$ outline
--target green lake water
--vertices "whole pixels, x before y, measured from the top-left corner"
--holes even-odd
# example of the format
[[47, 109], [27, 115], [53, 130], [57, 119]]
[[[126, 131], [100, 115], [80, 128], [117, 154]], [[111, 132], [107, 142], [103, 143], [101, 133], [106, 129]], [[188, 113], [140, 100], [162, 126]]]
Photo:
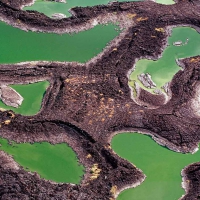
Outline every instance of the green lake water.
[[[164, 51], [161, 58], [156, 61], [144, 59], [140, 60], [136, 63], [136, 69], [132, 72], [130, 76], [130, 80], [129, 84], [133, 87], [135, 81], [143, 88], [151, 92], [155, 89], [148, 89], [144, 87], [138, 79], [137, 76], [142, 73], [148, 73], [152, 76], [152, 80], [156, 83], [157, 87], [157, 89], [161, 89], [162, 86], [166, 83], [172, 80], [173, 76], [181, 69], [176, 63], [176, 59], [181, 58], [191, 57], [193, 56], [200, 55], [200, 34], [195, 30], [191, 28], [187, 27], [175, 27], [177, 28], [173, 28], [171, 37], [169, 37], [168, 41], [169, 45]], [[174, 46], [172, 42], [181, 41], [185, 43], [188, 37], [189, 41], [186, 45], [180, 46]]]
[[26, 32], [8, 25], [0, 21], [0, 28], [1, 32], [0, 39], [0, 63], [13, 63], [25, 61], [36, 61], [40, 60], [55, 61], [72, 61], [85, 62], [89, 60], [101, 52], [104, 47], [113, 39], [120, 33], [115, 30], [118, 26], [109, 24], [108, 26], [99, 25], [94, 28], [90, 30], [71, 35], [67, 34], [60, 35], [51, 33]]
[[[33, 5], [26, 7], [24, 7], [24, 10], [34, 10], [43, 13], [48, 16], [50, 17], [55, 13], [60, 13], [64, 14], [68, 17], [72, 15], [67, 11], [71, 8], [79, 6], [83, 7], [99, 5], [107, 4], [111, 1], [109, 0], [94, 0], [96, 1], [86, 0], [83, 1], [79, 0], [67, 0], [67, 3], [49, 2], [42, 0], [36, 0], [36, 1]], [[128, 1], [132, 1], [130, 0], [118, 0], [119, 2]], [[131, 0], [134, 1], [136, 0]]]
[[[14, 28], [0, 21], [1, 38], [0, 36], [0, 63], [14, 63], [26, 61], [36, 61], [40, 60], [57, 61], [72, 61], [85, 62], [100, 53], [107, 44], [119, 34], [119, 32], [115, 30], [117, 26], [111, 24], [106, 26], [99, 25], [92, 29], [91, 30], [72, 35], [66, 34], [61, 35], [44, 33], [25, 32], [19, 29]], [[35, 171], [41, 175], [41, 177], [58, 182], [62, 182], [79, 183], [83, 174], [83, 166], [79, 166], [76, 156], [72, 149], [65, 144], [51, 145], [48, 143], [20, 144], [14, 144], [11, 146], [7, 144], [7, 141], [2, 139], [0, 142], [2, 145], [1, 149], [12, 155], [18, 163], [29, 171]], [[41, 82], [25, 85], [11, 85], [24, 99], [23, 103], [18, 109], [11, 107], [9, 107], [0, 102], [0, 108], [10, 109], [17, 113], [24, 115], [33, 115], [40, 111], [42, 99], [49, 84], [46, 80], [45, 82]], [[103, 35], [103, 37], [99, 37], [99, 35]]]
[[28, 171], [35, 172], [35, 171], [43, 178], [57, 182], [65, 182], [77, 184], [79, 183], [84, 173], [84, 167], [78, 163], [78, 160], [74, 151], [70, 147], [63, 143], [61, 144], [52, 145], [46, 142], [30, 144], [28, 143], [17, 144], [17, 143], [8, 144], [7, 140], [0, 138], [0, 143], [1, 145], [0, 150], [2, 150], [13, 156], [14, 160], [22, 166]]
[[160, 4], [171, 5], [176, 3], [172, 0], [157, 0], [155, 1]]
[[42, 100], [48, 86], [49, 86], [49, 82], [47, 81], [41, 81], [43, 82], [39, 82], [25, 85], [11, 85], [11, 87], [17, 91], [24, 99], [22, 103], [22, 105], [17, 108], [6, 106], [1, 100], [0, 103], [0, 108], [3, 108], [7, 110], [12, 110], [16, 113], [19, 113], [23, 115], [34, 115], [40, 111], [41, 105]]
[[112, 149], [121, 157], [126, 159], [135, 165], [142, 170], [147, 177], [143, 183], [139, 186], [135, 188], [124, 190], [119, 196], [116, 200], [169, 200], [177, 200], [185, 193], [181, 186], [182, 179], [181, 176], [181, 170], [186, 166], [192, 163], [200, 161], [200, 151], [194, 154], [183, 154], [174, 152], [166, 148], [159, 145], [155, 142], [148, 136], [136, 133], [124, 133], [115, 136], [112, 140]]
[[[40, 0], [36, 0], [34, 4], [30, 6], [24, 7], [24, 10], [34, 10], [43, 13], [49, 17], [50, 17], [55, 13], [60, 13], [64, 14], [68, 17], [72, 15], [67, 11], [71, 8], [79, 6], [84, 7], [88, 6], [103, 5], [107, 4], [111, 1], [109, 0], [94, 0], [96, 1], [86, 0], [82, 1], [78, 0], [67, 0], [67, 3], [50, 2], [48, 1]], [[156, 0], [157, 3], [167, 5], [176, 3], [172, 0]], [[118, 0], [119, 2], [132, 1], [139, 1], [137, 0]], [[141, 1], [143, 0], [138, 0]]]
[[[117, 154], [133, 163], [139, 168], [148, 176], [142, 184], [134, 189], [129, 189], [123, 192], [119, 195], [118, 200], [172, 200], [180, 198], [184, 192], [181, 188], [181, 178], [180, 173], [182, 168], [189, 164], [200, 160], [199, 152], [193, 155], [176, 153], [158, 145], [149, 137], [138, 134], [126, 133], [115, 136], [112, 141], [112, 147]], [[51, 61], [72, 61], [85, 62], [101, 52], [108, 42], [114, 38], [120, 33], [113, 29], [118, 27], [114, 25], [103, 26], [99, 25], [91, 30], [71, 35], [65, 34], [61, 35], [42, 33], [25, 32], [7, 25], [1, 21], [0, 26], [1, 33], [0, 42], [0, 63], [14, 63], [24, 61], [46, 60]], [[48, 143], [36, 143], [32, 145], [27, 143], [8, 145], [6, 140], [2, 139], [0, 141], [2, 145], [0, 148], [12, 155], [17, 162], [28, 170], [33, 171], [37, 171], [43, 178], [53, 180], [57, 182], [63, 182], [80, 183], [80, 178], [83, 174], [83, 166], [79, 166], [74, 152], [66, 144], [52, 145]], [[172, 36], [169, 39], [170, 46], [164, 51], [162, 58], [157, 61], [142, 60], [137, 62], [136, 69], [131, 75], [131, 79], [130, 86], [133, 82], [133, 80], [138, 81], [136, 75], [147, 72], [151, 74], [152, 78], [159, 88], [167, 82], [171, 80], [174, 74], [180, 69], [175, 62], [176, 58], [188, 57], [200, 54], [199, 41], [199, 34], [194, 30], [190, 28], [174, 28]], [[36, 97], [41, 96], [36, 100], [32, 101], [32, 97], [28, 95], [31, 88], [21, 89], [35, 84], [25, 85], [16, 85], [12, 87], [18, 91], [25, 99], [21, 107], [17, 110], [11, 109], [17, 112], [26, 115], [32, 115], [39, 111], [44, 93], [49, 82], [41, 82], [40, 89], [36, 89], [33, 93]], [[105, 0], [98, 2], [86, 0], [82, 2], [75, 0], [66, 4], [50, 2], [37, 1], [33, 6], [24, 8], [28, 10], [36, 10], [44, 13], [49, 16], [56, 12], [60, 12], [69, 16], [68, 9], [75, 6], [89, 6], [101, 4], [105, 4], [109, 1]], [[173, 46], [172, 43], [179, 40], [185, 41], [189, 38], [188, 44], [180, 47]], [[172, 4], [172, 1], [158, 0], [159, 3]], [[37, 107], [33, 102], [37, 102]], [[4, 106], [0, 102], [0, 107]], [[34, 109], [30, 111], [30, 106]], [[23, 105], [26, 99], [27, 103]]]

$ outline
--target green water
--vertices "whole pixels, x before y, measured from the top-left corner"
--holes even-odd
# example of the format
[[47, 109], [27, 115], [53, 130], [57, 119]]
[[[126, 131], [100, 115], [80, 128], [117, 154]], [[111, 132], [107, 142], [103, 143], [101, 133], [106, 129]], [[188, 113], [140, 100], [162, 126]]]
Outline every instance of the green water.
[[[36, 1], [32, 6], [24, 7], [24, 10], [34, 10], [43, 13], [48, 16], [50, 17], [55, 13], [60, 13], [64, 14], [68, 17], [72, 15], [67, 11], [71, 8], [79, 6], [83, 7], [99, 5], [107, 4], [111, 1], [109, 0], [94, 0], [96, 1], [86, 0], [83, 1], [79, 0], [67, 0], [67, 3], [49, 2], [42, 0], [36, 0]], [[119, 0], [119, 2], [128, 1], [129, 0], [125, 0]], [[130, 0], [129, 1], [136, 1], [134, 0]]]
[[13, 142], [10, 146], [7, 141], [7, 140], [0, 138], [0, 143], [1, 145], [0, 150], [2, 150], [13, 156], [14, 160], [22, 166], [28, 171], [35, 172], [35, 171], [43, 178], [57, 182], [65, 182], [77, 184], [79, 183], [84, 173], [84, 167], [78, 163], [76, 155], [72, 149], [64, 143], [60, 144], [52, 145], [46, 142], [38, 143], [31, 144], [27, 143], [18, 144]]
[[[54, 34], [26, 32], [14, 28], [3, 23], [0, 23], [1, 36], [0, 39], [0, 63], [14, 63], [24, 61], [44, 60], [53, 61], [72, 61], [85, 62], [101, 52], [108, 42], [119, 34], [113, 29], [117, 27], [113, 25], [105, 26], [98, 25], [93, 29], [73, 35], [63, 34], [62, 36]], [[178, 199], [184, 192], [181, 188], [181, 178], [180, 173], [182, 168], [191, 163], [199, 161], [199, 152], [193, 155], [176, 153], [158, 145], [147, 136], [136, 134], [122, 134], [114, 137], [112, 141], [112, 146], [116, 153], [133, 163], [139, 168], [148, 176], [143, 184], [136, 188], [127, 190], [121, 193], [118, 199], [125, 200], [147, 200], [151, 199], [158, 200], [165, 200]], [[43, 178], [53, 180], [57, 182], [65, 182], [78, 183], [83, 173], [83, 167], [78, 165], [74, 152], [64, 144], [54, 145], [50, 145], [49, 143], [19, 144], [8, 145], [6, 140], [1, 139], [0, 142], [2, 145], [1, 149], [13, 155], [14, 159], [21, 165], [31, 171], [37, 171]], [[176, 58], [188, 57], [200, 54], [200, 45], [199, 34], [194, 30], [190, 28], [174, 28], [172, 37], [168, 38], [170, 46], [164, 51], [162, 58], [157, 61], [142, 60], [137, 63], [136, 69], [131, 75], [132, 84], [133, 80], [138, 81], [136, 75], [147, 72], [151, 74], [152, 78], [159, 88], [172, 79], [175, 73], [180, 69], [175, 62]], [[105, 4], [109, 1], [105, 0], [98, 2], [88, 0], [81, 2], [74, 0], [66, 4], [50, 2], [37, 1], [33, 6], [24, 8], [28, 10], [36, 10], [44, 13], [49, 16], [56, 12], [62, 13], [70, 16], [67, 10], [72, 7], [77, 6], [89, 6], [101, 4]], [[45, 90], [42, 90], [40, 99], [37, 111], [30, 111], [29, 107], [37, 107], [32, 103], [32, 98], [28, 99], [19, 89], [25, 86], [14, 86], [17, 91], [27, 100], [26, 108], [16, 111], [22, 114], [29, 115], [35, 114], [40, 110], [41, 102]], [[178, 40], [186, 41], [186, 38], [190, 38], [188, 44], [180, 47], [173, 46], [172, 43]], [[175, 3], [170, 0], [166, 2], [158, 0], [158, 3]], [[39, 89], [32, 94], [38, 95]], [[28, 89], [26, 89], [24, 93], [27, 93]]]
[[41, 103], [46, 90], [49, 85], [49, 82], [47, 81], [42, 81], [44, 82], [40, 82], [24, 85], [11, 85], [11, 87], [17, 91], [24, 99], [22, 103], [22, 105], [17, 108], [6, 106], [1, 100], [0, 103], [0, 108], [3, 108], [7, 110], [12, 110], [16, 113], [19, 113], [23, 115], [33, 115], [39, 112], [39, 111], [41, 107]]
[[[61, 35], [44, 33], [26, 32], [12, 27], [0, 21], [1, 38], [0, 36], [0, 63], [15, 63], [25, 61], [36, 61], [40, 60], [57, 61], [72, 61], [85, 62], [100, 53], [107, 44], [119, 34], [115, 29], [118, 26], [112, 25], [103, 26], [101, 25], [97, 26], [91, 30], [72, 35], [66, 34]], [[43, 178], [59, 182], [79, 183], [83, 174], [83, 166], [78, 166], [77, 159], [74, 152], [65, 144], [61, 144], [53, 146], [48, 143], [44, 143], [40, 144], [36, 143], [33, 145], [27, 144], [14, 144], [14, 146], [7, 145], [6, 140], [1, 140], [2, 145], [1, 149], [13, 155], [15, 160], [29, 171], [37, 171]], [[49, 84], [47, 81], [26, 85], [15, 85], [11, 86], [24, 98], [22, 105], [17, 109], [5, 105], [0, 101], [0, 108], [10, 109], [17, 113], [24, 115], [33, 115], [39, 112], [44, 94]], [[103, 37], [99, 37], [99, 35], [103, 35]]]
[[[175, 60], [179, 58], [183, 58], [190, 57], [198, 55], [200, 55], [200, 34], [195, 30], [191, 28], [187, 27], [176, 27], [178, 28], [173, 28], [172, 35], [168, 40], [169, 45], [164, 51], [161, 58], [156, 61], [144, 59], [140, 60], [136, 63], [136, 69], [131, 73], [130, 78], [131, 81], [129, 83], [132, 87], [135, 80], [142, 88], [146, 89], [151, 92], [155, 89], [148, 89], [144, 87], [138, 79], [137, 76], [142, 73], [148, 73], [152, 76], [152, 80], [156, 83], [157, 87], [157, 89], [161, 89], [162, 86], [166, 83], [172, 80], [173, 77], [181, 68], [177, 65]], [[189, 39], [188, 44], [181, 46], [175, 46], [174, 47], [173, 42], [180, 41], [186, 42], [187, 38]]]
[[124, 133], [116, 136], [112, 140], [112, 148], [119, 156], [124, 158], [131, 162], [135, 165], [142, 170], [147, 177], [143, 183], [139, 186], [133, 189], [129, 189], [122, 192], [117, 199], [118, 200], [177, 200], [185, 193], [181, 186], [182, 179], [181, 178], [181, 170], [186, 166], [192, 163], [200, 161], [200, 151], [194, 154], [183, 154], [174, 152], [166, 148], [159, 145], [155, 142], [148, 136], [143, 135], [136, 133]]
[[155, 1], [160, 4], [171, 5], [176, 3], [172, 0], [157, 0]]
[[51, 33], [46, 33], [26, 32], [8, 25], [0, 21], [0, 28], [1, 32], [0, 39], [0, 63], [13, 63], [25, 61], [36, 61], [40, 60], [55, 61], [72, 61], [85, 62], [89, 60], [101, 52], [104, 47], [113, 39], [120, 33], [115, 30], [118, 26], [109, 24], [108, 26], [99, 25], [94, 28], [90, 30], [71, 35], [67, 34], [60, 35]]

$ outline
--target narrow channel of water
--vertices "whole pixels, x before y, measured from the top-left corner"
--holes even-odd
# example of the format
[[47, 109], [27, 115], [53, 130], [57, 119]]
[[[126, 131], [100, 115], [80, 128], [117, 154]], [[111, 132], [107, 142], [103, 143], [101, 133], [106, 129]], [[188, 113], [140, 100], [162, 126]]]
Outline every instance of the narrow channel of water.
[[72, 61], [85, 62], [89, 60], [101, 52], [103, 48], [105, 48], [108, 42], [115, 38], [120, 33], [114, 29], [119, 28], [115, 25], [110, 24], [106, 26], [99, 25], [90, 30], [71, 35], [67, 34], [60, 35], [51, 33], [26, 32], [8, 25], [4, 22], [0, 22], [0, 28], [1, 32], [0, 41], [0, 63], [14, 63], [26, 61], [36, 61], [40, 60], [51, 61]]
[[161, 4], [170, 5], [175, 4], [175, 1], [171, 0], [156, 0], [157, 3]]
[[[162, 86], [166, 83], [172, 80], [173, 76], [181, 69], [176, 63], [176, 59], [190, 57], [198, 55], [200, 55], [200, 35], [196, 30], [189, 27], [175, 27], [177, 28], [173, 28], [171, 37], [169, 37], [168, 42], [169, 45], [164, 51], [161, 58], [156, 61], [144, 59], [140, 60], [136, 63], [136, 69], [131, 73], [130, 78], [130, 83], [129, 81], [130, 86], [133, 86], [135, 81], [144, 89], [149, 90], [147, 91], [153, 92], [154, 89], [148, 89], [142, 85], [143, 84], [139, 81], [137, 76], [141, 74], [142, 73], [148, 73], [151, 75], [152, 79], [156, 84], [157, 85], [157, 89], [161, 89]], [[182, 46], [174, 46], [173, 43], [176, 42], [180, 42], [178, 41], [182, 42]]]
[[131, 162], [135, 165], [142, 170], [147, 177], [143, 183], [139, 186], [135, 188], [129, 189], [122, 192], [116, 200], [150, 200], [148, 199], [157, 200], [177, 200], [185, 193], [181, 186], [182, 179], [181, 178], [181, 170], [186, 166], [192, 163], [200, 161], [200, 151], [194, 154], [185, 154], [174, 152], [166, 148], [159, 145], [151, 139], [151, 137], [147, 136], [137, 133], [125, 133], [114, 136], [112, 140], [112, 149], [121, 157], [126, 159]]
[[33, 84], [15, 85], [11, 85], [11, 87], [17, 91], [24, 99], [22, 103], [22, 105], [17, 108], [6, 106], [1, 100], [0, 103], [0, 108], [2, 108], [8, 110], [12, 110], [16, 113], [18, 113], [24, 115], [34, 115], [38, 113], [41, 107], [41, 104], [45, 93], [48, 86], [49, 86], [49, 82], [47, 81], [41, 81], [43, 82], [31, 83]]
[[61, 182], [79, 184], [84, 173], [84, 167], [78, 163], [78, 160], [74, 151], [68, 146], [64, 143], [60, 144], [52, 145], [46, 142], [30, 144], [31, 143], [26, 143], [18, 144], [13, 142], [10, 146], [7, 140], [0, 138], [0, 150], [2, 150], [13, 156], [14, 160], [22, 166], [26, 171], [37, 172], [41, 177], [45, 179], [50, 180], [57, 182]]

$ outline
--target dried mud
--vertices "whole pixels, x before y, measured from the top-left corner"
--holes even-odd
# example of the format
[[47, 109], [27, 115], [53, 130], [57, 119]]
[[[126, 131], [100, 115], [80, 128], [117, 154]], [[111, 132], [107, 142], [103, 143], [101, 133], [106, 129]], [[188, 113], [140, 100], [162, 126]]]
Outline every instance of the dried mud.
[[[47, 141], [53, 143], [67, 142], [77, 154], [80, 161], [86, 168], [86, 173], [80, 185], [74, 186], [67, 184], [52, 184], [20, 169], [7, 169], [1, 166], [0, 177], [7, 177], [0, 182], [1, 196], [5, 199], [29, 199], [33, 198], [40, 199], [83, 199], [114, 199], [121, 190], [141, 183], [145, 177], [141, 171], [125, 160], [116, 155], [110, 147], [110, 140], [114, 134], [124, 131], [137, 131], [151, 135], [156, 142], [173, 150], [183, 152], [193, 152], [197, 147], [200, 140], [200, 117], [193, 112], [191, 102], [195, 99], [198, 86], [200, 82], [200, 57], [187, 58], [178, 62], [183, 69], [176, 74], [170, 84], [170, 91], [171, 97], [167, 102], [161, 97], [156, 97], [143, 91], [138, 99], [148, 103], [144, 106], [135, 102], [128, 84], [128, 75], [138, 59], [145, 58], [156, 59], [160, 56], [166, 44], [171, 28], [175, 26], [190, 26], [200, 31], [200, 1], [180, 1], [173, 5], [160, 5], [149, 1], [145, 2], [113, 3], [106, 5], [83, 8], [79, 7], [71, 9], [72, 17], [59, 20], [51, 19], [35, 11], [23, 11], [19, 9], [24, 4], [32, 2], [18, 1], [14, 2], [3, 0], [0, 4], [0, 19], [13, 26], [26, 30], [46, 32], [65, 33], [77, 32], [91, 28], [97, 23], [120, 22], [119, 26], [125, 30], [116, 38], [96, 57], [84, 64], [63, 62], [31, 62], [6, 65], [0, 65], [0, 84], [30, 83], [42, 80], [48, 80], [50, 84], [42, 103], [42, 109], [37, 115], [29, 117], [14, 114], [10, 111], [0, 112], [0, 136], [17, 142], [34, 142]], [[96, 164], [101, 171], [95, 179], [91, 178], [91, 168]], [[3, 189], [9, 187], [16, 182], [16, 186], [11, 189]], [[5, 120], [10, 120], [10, 124], [5, 124]]]

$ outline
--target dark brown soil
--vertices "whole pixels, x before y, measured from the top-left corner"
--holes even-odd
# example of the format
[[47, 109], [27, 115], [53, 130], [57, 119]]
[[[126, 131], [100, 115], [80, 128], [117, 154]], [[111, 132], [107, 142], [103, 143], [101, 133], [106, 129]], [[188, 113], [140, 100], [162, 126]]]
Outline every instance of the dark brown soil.
[[17, 9], [20, 9], [22, 6], [27, 5], [33, 2], [33, 0], [1, 0], [1, 2], [5, 3], [7, 5]]
[[184, 196], [182, 200], [195, 200], [200, 199], [200, 162], [193, 164], [185, 168], [182, 173], [184, 175], [185, 183], [187, 186], [188, 194]]
[[[163, 99], [143, 91], [139, 99], [157, 108], [151, 109], [146, 106], [141, 106], [133, 101], [128, 83], [128, 73], [138, 58], [148, 58], [155, 59], [161, 54], [166, 43], [170, 27], [175, 26], [190, 26], [200, 30], [200, 6], [199, 1], [180, 1], [176, 4], [168, 6], [157, 4], [153, 2], [144, 2], [114, 3], [107, 5], [83, 8], [72, 8], [73, 16], [67, 19], [57, 20], [51, 19], [42, 14], [32, 11], [25, 11], [14, 9], [21, 6], [21, 2], [8, 6], [5, 1], [0, 1], [0, 18], [13, 26], [28, 30], [54, 32], [58, 33], [79, 31], [93, 27], [91, 21], [95, 19], [101, 23], [106, 23], [110, 20], [120, 22], [120, 26], [125, 28], [121, 35], [113, 41], [107, 49], [93, 60], [84, 64], [74, 63], [43, 62], [12, 65], [0, 65], [0, 81], [7, 84], [35, 82], [39, 80], [47, 80], [51, 83], [44, 98], [41, 112], [35, 116], [27, 117], [19, 115], [14, 116], [10, 111], [0, 112], [0, 122], [2, 126], [0, 130], [0, 136], [18, 142], [32, 142], [47, 141], [53, 143], [67, 142], [73, 148], [81, 162], [86, 168], [86, 173], [80, 186], [65, 185], [56, 187], [67, 187], [72, 195], [69, 199], [105, 199], [114, 198], [111, 188], [117, 186], [117, 192], [128, 186], [139, 183], [144, 180], [144, 175], [131, 164], [117, 156], [110, 148], [109, 144], [112, 137], [116, 132], [131, 131], [137, 131], [151, 134], [157, 142], [174, 150], [184, 152], [194, 151], [200, 139], [200, 117], [195, 115], [191, 107], [191, 99], [195, 98], [196, 89], [200, 83], [200, 57], [189, 58], [181, 61], [181, 65], [185, 69], [179, 71], [174, 77], [171, 83], [172, 98], [165, 105]], [[2, 168], [0, 173], [10, 177], [1, 184], [0, 189], [16, 181], [20, 188], [26, 187], [19, 180], [18, 176], [22, 174], [22, 179], [35, 180], [36, 187], [47, 187], [45, 182], [21, 170], [13, 172]], [[97, 179], [91, 180], [90, 168], [96, 163], [101, 170]], [[34, 199], [50, 199], [47, 193], [38, 192]], [[36, 194], [29, 188], [29, 192], [23, 189], [20, 194], [32, 198], [31, 193]], [[3, 195], [14, 195], [19, 192], [15, 188], [10, 194], [8, 189]], [[4, 124], [5, 120], [11, 120], [10, 124]], [[51, 189], [57, 196], [57, 189]], [[20, 196], [13, 199], [23, 199]], [[69, 191], [64, 194], [69, 195]], [[91, 157], [87, 158], [90, 153]]]

